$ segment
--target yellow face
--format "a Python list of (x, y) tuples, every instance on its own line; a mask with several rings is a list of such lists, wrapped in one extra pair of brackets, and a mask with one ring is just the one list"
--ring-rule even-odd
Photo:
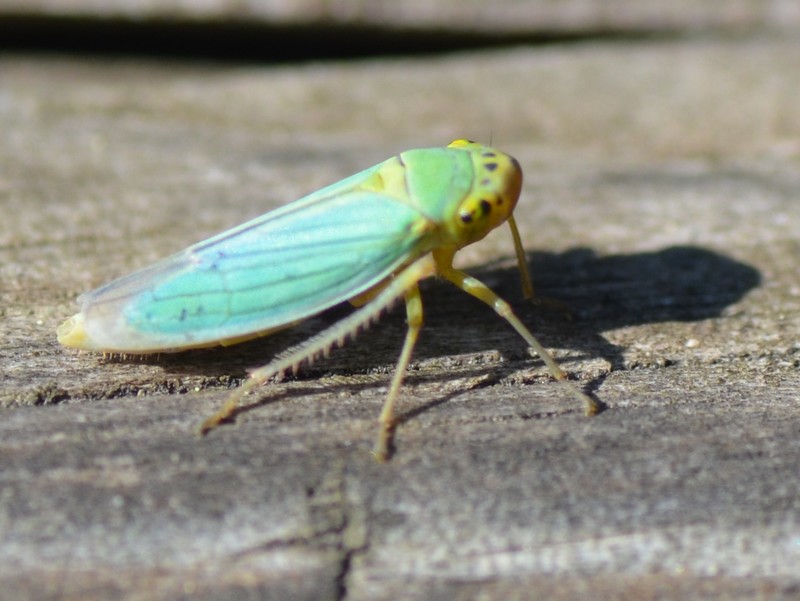
[(460, 223), (453, 225), (459, 229), (460, 248), (483, 238), (492, 230), (507, 220), (512, 213), (520, 194), (522, 182), (522, 171), (517, 161), (509, 155), (478, 143), (466, 140), (454, 140), (448, 147), (469, 150), (473, 161), (475, 177), (471, 191), (458, 208), (457, 215)]

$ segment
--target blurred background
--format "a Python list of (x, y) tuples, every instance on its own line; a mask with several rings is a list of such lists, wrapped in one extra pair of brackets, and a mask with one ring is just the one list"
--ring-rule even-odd
[(800, 3), (792, 0), (572, 0), (327, 0), (5, 0), (0, 1), (0, 49), (11, 50), (98, 54), (148, 55), (224, 60), (283, 61), (424, 53), (512, 44), (636, 36), (672, 36), (709, 34), (741, 35), (764, 31), (774, 33), (795, 31), (800, 21)]

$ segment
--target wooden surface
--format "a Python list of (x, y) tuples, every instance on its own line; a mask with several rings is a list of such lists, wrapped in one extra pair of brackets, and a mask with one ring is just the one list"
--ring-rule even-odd
[[(800, 253), (800, 45), (789, 38), (585, 44), (323, 65), (231, 67), (5, 56), (0, 61), (0, 207), (0, 362), (2, 369), (0, 440), (0, 599), (345, 599), (608, 598), (800, 599), (800, 375), (798, 257)], [(427, 322), (401, 400), (396, 455), (388, 465), (376, 465), (369, 453), (378, 414), (404, 331), (403, 311), (395, 311), (360, 338), (291, 381), (264, 387), (262, 403), (202, 440), (194, 432), (248, 369), (348, 312), (339, 308), (274, 337), (230, 348), (134, 361), (109, 361), (58, 347), (55, 326), (75, 311), (77, 294), (410, 147), (442, 145), (459, 136), (489, 141), (519, 158), (527, 177), (517, 214), (538, 291), (572, 306), (575, 320), (522, 302), (510, 239), (504, 230), (462, 252), (462, 264), (506, 297), (580, 385), (609, 406), (599, 417), (587, 419), (493, 312), (440, 281), (423, 286)]]
[(399, 2), (392, 0), (338, 0), (334, 3), (315, 0), (251, 0), (247, 2), (231, 2), (227, 0), (161, 0), (157, 2), (145, 2), (141, 0), (107, 0), (103, 2), (88, 0), (0, 0), (0, 14), (24, 15), (26, 20), (46, 17), (88, 19), (118, 19), (132, 22), (154, 20), (182, 22), (188, 26), (207, 23), (219, 27), (228, 24), (260, 23), (265, 25), (370, 27), (404, 30), (428, 29), (445, 36), (455, 31), (471, 31), (494, 35), (505, 32), (542, 34), (581, 32), (603, 32), (705, 31), (718, 28), (738, 33), (765, 28), (792, 29), (800, 25), (800, 12), (794, 0), (717, 0), (713, 1), (673, 0), (667, 4), (659, 0), (560, 0), (556, 2), (521, 2), (517, 0), (498, 0), (491, 2), (480, 0), (406, 0)]

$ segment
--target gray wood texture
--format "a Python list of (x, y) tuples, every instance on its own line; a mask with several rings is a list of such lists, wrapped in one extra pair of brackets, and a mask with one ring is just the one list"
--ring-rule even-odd
[[(800, 253), (800, 45), (794, 39), (755, 39), (585, 44), (318, 65), (232, 67), (6, 56), (0, 58), (0, 366), (0, 599), (585, 599), (800, 599), (800, 374), (798, 257)], [(130, 361), (111, 361), (62, 349), (53, 337), (56, 326), (76, 310), (76, 295), (407, 148), (445, 144), (457, 136), (490, 141), (519, 159), (527, 176), (517, 214), (538, 292), (569, 304), (575, 319), (523, 303), (506, 230), (462, 251), (461, 263), (504, 296), (582, 387), (609, 406), (599, 417), (587, 419), (493, 312), (441, 281), (423, 285), (427, 323), (402, 394), (395, 457), (383, 466), (369, 456), (375, 423), (404, 333), (402, 309), (291, 381), (264, 386), (258, 404), (202, 440), (195, 430), (250, 368), (346, 314), (347, 308), (333, 310), (280, 335), (233, 347)]]

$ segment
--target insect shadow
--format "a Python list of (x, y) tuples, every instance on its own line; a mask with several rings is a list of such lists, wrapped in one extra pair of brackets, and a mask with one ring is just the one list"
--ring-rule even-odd
[[(694, 321), (715, 317), (762, 281), (759, 272), (750, 266), (710, 250), (693, 246), (676, 246), (653, 252), (622, 255), (599, 256), (589, 248), (575, 248), (562, 253), (533, 252), (527, 258), (538, 296), (558, 300), (569, 308), (570, 316), (545, 304), (528, 303), (522, 297), (517, 269), (509, 257), (468, 270), (512, 304), (516, 313), (546, 348), (572, 349), (589, 358), (603, 357), (614, 370), (623, 368), (621, 349), (602, 338), (602, 332), (633, 325), (672, 321)], [(492, 309), (444, 281), (426, 280), (421, 285), (426, 321), (412, 360), (418, 362), (442, 357), (499, 351), (510, 370), (532, 360), (526, 344)], [(173, 374), (200, 374), (209, 377), (245, 377), (248, 369), (267, 363), (275, 355), (346, 316), (351, 310), (347, 304), (330, 310), (289, 329), (230, 347), (189, 351), (138, 360), (157, 364)], [(393, 370), (406, 330), (403, 302), (355, 340), (331, 351), (330, 356), (300, 369), (298, 376), (303, 379), (328, 374), (346, 374)], [(442, 379), (449, 377), (445, 368)]]

